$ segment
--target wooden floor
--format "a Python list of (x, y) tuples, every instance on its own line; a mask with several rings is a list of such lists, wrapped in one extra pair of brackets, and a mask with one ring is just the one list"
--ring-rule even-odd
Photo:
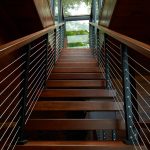
[(110, 112), (114, 113), (123, 109), (122, 103), (118, 104), (121, 106), (118, 110), (117, 104), (112, 100), (116, 95), (115, 90), (110, 90), (106, 89), (106, 82), (104, 76), (104, 68), (99, 68), (95, 58), (92, 55), (90, 49), (63, 49), (61, 54), (47, 82), (47, 88), (43, 90), (43, 91), (37, 104), (34, 109), (33, 113), (27, 124), (26, 129), (26, 133), (29, 141), (25, 145), (16, 147), (16, 150), (101, 150), (131, 150), (135, 149), (131, 146), (127, 145), (120, 141), (97, 141), (96, 130), (106, 129), (113, 130), (120, 130), (124, 129), (121, 120), (114, 118), (110, 118), (104, 119), (97, 118), (97, 119), (88, 117), (88, 113), (97, 111), (100, 112)]

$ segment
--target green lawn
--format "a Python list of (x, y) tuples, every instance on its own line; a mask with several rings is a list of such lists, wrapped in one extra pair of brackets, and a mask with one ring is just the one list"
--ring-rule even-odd
[(76, 31), (66, 31), (66, 36), (70, 36), (79, 35), (88, 35), (90, 33), (86, 30), (80, 30)]

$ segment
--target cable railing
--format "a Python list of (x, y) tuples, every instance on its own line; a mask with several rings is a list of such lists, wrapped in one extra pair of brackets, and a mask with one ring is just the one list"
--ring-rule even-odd
[(1, 85), (0, 93), (1, 97), (0, 102), (0, 150), (10, 150), (14, 149), (16, 144), (22, 144), (26, 142), (26, 140), (24, 136), (24, 132), (25, 126), (29, 118), (40, 95), (43, 89), (46, 85), (46, 81), (48, 78), (59, 56), (60, 52), (63, 47), (64, 29), (64, 25), (63, 23), (56, 26), (52, 26), (50, 27), (35, 33), (14, 41), (0, 47), (0, 87)]
[[(96, 58), (98, 62), (100, 68), (105, 68), (105, 72), (102, 74), (105, 76), (107, 83), (107, 89), (116, 89), (116, 95), (114, 99), (120, 111), (116, 114), (117, 118), (121, 118), (124, 122), (126, 128), (125, 131), (126, 131), (125, 142), (129, 144), (133, 144), (135, 149), (148, 150), (150, 143), (150, 110), (150, 61), (149, 62), (150, 54), (150, 46), (148, 45), (115, 32), (106, 28), (97, 25), (90, 22), (90, 46), (93, 52), (93, 54)], [(124, 110), (122, 111), (120, 106), (118, 102), (122, 102), (124, 105)], [(95, 31), (96, 35), (93, 34)]]

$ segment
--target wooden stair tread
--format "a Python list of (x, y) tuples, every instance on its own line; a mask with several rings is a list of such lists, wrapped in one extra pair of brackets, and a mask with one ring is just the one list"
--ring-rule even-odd
[(96, 62), (94, 63), (98, 62), (94, 59), (91, 59), (87, 58), (85, 59), (58, 59), (58, 62), (86, 62), (84, 63), (89, 62), (87, 63), (92, 62)]
[(106, 97), (106, 98), (115, 96), (115, 92), (114, 90), (98, 89), (52, 89), (48, 90), (50, 89), (47, 89), (43, 90), (43, 91), (40, 97), (48, 97), (46, 98), (51, 97), (99, 97), (103, 98)]
[(84, 55), (91, 55), (92, 57), (92, 52), (90, 51), (80, 51), (82, 52), (74, 51), (62, 51), (60, 55), (60, 56), (65, 55), (81, 55), (79, 56)]
[(52, 71), (52, 73), (77, 73), (75, 72), (80, 73), (92, 73), (90, 72), (99, 73), (100, 71), (100, 69), (98, 67), (94, 68), (93, 67), (89, 68), (74, 68), (68, 67), (70, 68), (66, 67), (63, 68), (59, 67), (55, 67)]
[[(33, 150), (32, 148), (36, 149), (37, 150), (70, 150), (128, 150), (134, 150), (134, 146), (133, 145), (129, 145), (125, 144), (121, 141), (30, 141), (23, 145), (17, 145), (15, 150)], [(137, 149), (139, 150), (138, 147)]]
[(67, 59), (80, 60), (84, 59), (89, 60), (94, 60), (96, 63), (96, 59), (91, 55), (87, 56), (85, 55), (81, 56), (77, 55), (67, 55), (69, 56), (65, 55), (67, 56), (63, 55), (65, 56), (61, 56), (59, 57), (60, 61), (62, 59)]
[(91, 51), (91, 49), (89, 48), (63, 48), (63, 51)]
[(94, 59), (95, 61), (95, 58), (91, 55), (73, 55), (69, 54), (71, 55), (60, 55), (60, 57), (58, 58), (63, 59)]
[(48, 80), (47, 83), (47, 88), (55, 88), (53, 87), (62, 88), (70, 88), (77, 87), (75, 88), (79, 87), (78, 88), (84, 87), (91, 88), (91, 87), (98, 88), (104, 88), (105, 86), (105, 80)]
[(80, 79), (85, 80), (83, 79), (87, 80), (85, 79), (91, 79), (95, 80), (102, 79), (104, 78), (102, 74), (103, 73), (51, 73), (50, 77), (48, 78), (51, 79), (56, 79), (54, 80), (63, 79), (61, 80), (65, 79), (69, 79), (67, 80), (72, 79), (77, 79), (80, 80), (78, 79), (82, 80)]
[(60, 55), (61, 56), (65, 56), (72, 55), (79, 56), (77, 55), (82, 56), (91, 55), (92, 57), (92, 55), (91, 51), (84, 51), (80, 52), (70, 51), (62, 51)]
[(55, 145), (53, 146), (58, 145), (68, 146), (66, 145), (70, 146), (68, 145), (73, 146), (73, 145), (76, 146), (82, 146), (86, 145), (84, 146), (90, 145), (88, 146), (102, 145), (100, 146), (105, 145), (112, 145), (116, 146), (121, 145), (127, 145), (120, 141), (30, 141), (28, 142), (23, 146), (36, 145), (43, 146), (48, 145), (50, 146)]
[(81, 56), (82, 57), (87, 57), (94, 58), (92, 54), (93, 53), (85, 53), (87, 54), (81, 53), (73, 53), (75, 54), (67, 53), (63, 53), (63, 51), (60, 55), (60, 57), (70, 57), (68, 56), (74, 57), (72, 56), (76, 57), (80, 56), (79, 57)]
[(63, 49), (61, 53), (68, 53), (66, 52), (73, 53), (91, 53), (93, 52), (89, 49)]
[(109, 119), (29, 119), (28, 124), (27, 122), (26, 129), (27, 131), (40, 130), (52, 131), (52, 130), (56, 131), (67, 130), (67, 131), (72, 130), (91, 130), (108, 129), (124, 129), (124, 126), (121, 120)]
[(94, 62), (89, 63), (79, 62), (68, 62), (70, 63), (66, 62), (57, 62), (55, 66), (56, 67), (81, 67), (85, 68), (88, 67), (86, 68), (93, 67), (98, 67), (98, 64)]
[(48, 110), (55, 111), (74, 111), (72, 110), (78, 111), (82, 110), (91, 111), (89, 110), (94, 111), (100, 111), (98, 110), (105, 111), (112, 111), (123, 110), (123, 105), (124, 104), (120, 102), (120, 104), (119, 104), (122, 108), (118, 108), (117, 106), (119, 102), (116, 104), (116, 102), (110, 102), (94, 101), (38, 101), (34, 109), (34, 111), (50, 111)]

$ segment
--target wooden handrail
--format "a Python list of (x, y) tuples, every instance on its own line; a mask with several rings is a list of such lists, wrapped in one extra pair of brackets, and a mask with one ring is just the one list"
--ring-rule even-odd
[(65, 23), (59, 23), (61, 24), (51, 26), (39, 31), (26, 36), (10, 42), (5, 44), (1, 46), (0, 47), (0, 58), (4, 57), (3, 56), (8, 54), (20, 48), (33, 41), (44, 35), (50, 31), (51, 30), (59, 27), (63, 25)]
[(150, 58), (150, 45), (144, 43), (129, 37), (124, 35), (111, 30), (102, 26), (100, 26), (94, 23), (90, 22), (90, 25), (94, 26), (100, 30), (101, 31), (107, 34), (115, 39), (120, 42), (131, 48), (140, 53), (143, 55), (144, 55), (149, 58)]

